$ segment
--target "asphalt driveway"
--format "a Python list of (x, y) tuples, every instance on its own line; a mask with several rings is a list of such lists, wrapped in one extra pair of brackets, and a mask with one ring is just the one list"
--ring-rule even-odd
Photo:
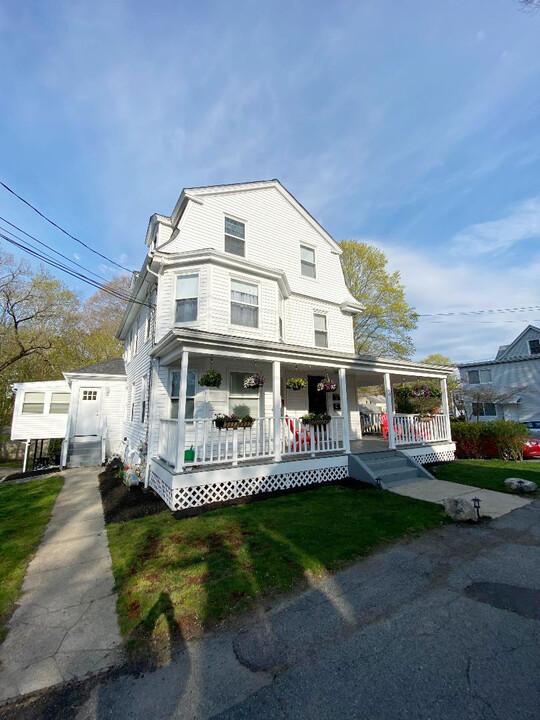
[(460, 720), (537, 720), (540, 716), (540, 506), (539, 500), (496, 520), (479, 526), (448, 526), (383, 551), (315, 584), (307, 592), (263, 608), (236, 628), (221, 629), (196, 642), (185, 642), (170, 648), (171, 659), (167, 666), (152, 670), (152, 657), (145, 668), (128, 668), (47, 692), (0, 711), (0, 718), (75, 718), (79, 720), (198, 718), (238, 719), (243, 718), (364, 718), (368, 720)]

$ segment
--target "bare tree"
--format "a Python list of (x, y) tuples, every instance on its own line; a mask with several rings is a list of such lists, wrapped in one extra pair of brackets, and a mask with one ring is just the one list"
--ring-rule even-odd
[(515, 399), (517, 395), (525, 390), (528, 386), (515, 386), (507, 388), (498, 388), (494, 387), (489, 384), (476, 384), (460, 383), (453, 391), (454, 404), (460, 413), (470, 420), (474, 418), (478, 421), (481, 414), (480, 409), (486, 404), (504, 404)]

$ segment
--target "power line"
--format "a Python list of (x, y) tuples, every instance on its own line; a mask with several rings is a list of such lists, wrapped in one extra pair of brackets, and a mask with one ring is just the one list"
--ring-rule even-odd
[(46, 254), (34, 249), (30, 246), (23, 242), (19, 242), (0, 232), (0, 238), (24, 251), (45, 263), (97, 289), (126, 302), (130, 301), (136, 304), (143, 306), (151, 307), (150, 303), (138, 301), (134, 299), (129, 299), (120, 291), (116, 291), (111, 287), (107, 287), (56, 261)]
[(418, 314), (418, 317), (458, 316), (464, 315), (493, 314), (511, 312), (527, 312), (540, 310), (540, 305), (531, 305), (533, 306), (496, 309), (489, 309), (465, 311), (457, 311), (423, 314)]
[(78, 238), (70, 233), (51, 219), (48, 217), (37, 208), (24, 198), (18, 194), (11, 188), (2, 181), (0, 179), (0, 185), (17, 198), (29, 207), (40, 216), (63, 233), (80, 244), (87, 249), (104, 259), (122, 269), (132, 274), (133, 271), (118, 263), (105, 255), (94, 249)]

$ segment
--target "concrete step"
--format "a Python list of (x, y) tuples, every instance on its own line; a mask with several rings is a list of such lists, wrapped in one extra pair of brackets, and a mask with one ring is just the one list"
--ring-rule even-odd
[(383, 470), (387, 468), (401, 467), (405, 468), (409, 466), (408, 460), (403, 457), (393, 457), (386, 459), (380, 459), (369, 461), (368, 460), (366, 464), (375, 471)]
[(416, 468), (412, 467), (405, 468), (400, 468), (389, 470), (379, 473), (378, 477), (380, 477), (383, 482), (387, 481), (391, 481), (395, 479), (406, 479), (414, 477), (418, 477), (418, 472)]

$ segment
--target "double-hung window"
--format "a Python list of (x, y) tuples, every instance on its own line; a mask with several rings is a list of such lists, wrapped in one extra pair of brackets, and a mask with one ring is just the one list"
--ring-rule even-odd
[(49, 413), (52, 414), (67, 414), (69, 410), (70, 393), (65, 393), (53, 392), (51, 395), (51, 399)]
[(540, 354), (540, 339), (531, 339), (533, 340), (529, 340), (529, 351), (531, 355), (536, 355)]
[(258, 292), (258, 286), (233, 279), (231, 282), (231, 324), (258, 328), (259, 305)]
[(146, 416), (147, 401), (148, 385), (148, 380), (147, 376), (143, 376), (141, 383), (141, 423), (144, 423)]
[(314, 313), (314, 320), (315, 346), (319, 347), (328, 348), (328, 343), (327, 320), (325, 315)]
[(198, 295), (199, 277), (197, 273), (194, 274), (177, 276), (176, 289), (176, 299), (175, 322), (180, 323), (193, 322), (197, 321), (198, 313)]
[(229, 401), (229, 413), (235, 414), (238, 418), (248, 414), (254, 417), (258, 417), (259, 413), (259, 390), (251, 388), (244, 388), (244, 380), (250, 373), (231, 372), (230, 380)]
[(496, 405), (493, 403), (472, 403), (472, 412), (474, 417), (495, 416), (497, 415)]
[[(188, 370), (187, 377), (185, 415), (185, 419), (193, 419), (194, 415), (194, 406), (196, 391), (196, 370)], [(170, 412), (170, 416), (173, 420), (178, 418), (178, 412), (180, 388), (180, 371), (174, 371), (171, 373)]]
[(44, 410), (45, 396), (45, 392), (25, 392), (23, 397), (22, 414), (43, 414)]
[(491, 374), (491, 370), (487, 369), (488, 370), (470, 370), (468, 373), (468, 380), (469, 384), (484, 384), (492, 382)]
[(245, 258), (245, 224), (241, 222), (225, 216), (225, 251)]
[(314, 278), (316, 277), (315, 252), (313, 248), (307, 246), (301, 245), (301, 274), (304, 276)]

